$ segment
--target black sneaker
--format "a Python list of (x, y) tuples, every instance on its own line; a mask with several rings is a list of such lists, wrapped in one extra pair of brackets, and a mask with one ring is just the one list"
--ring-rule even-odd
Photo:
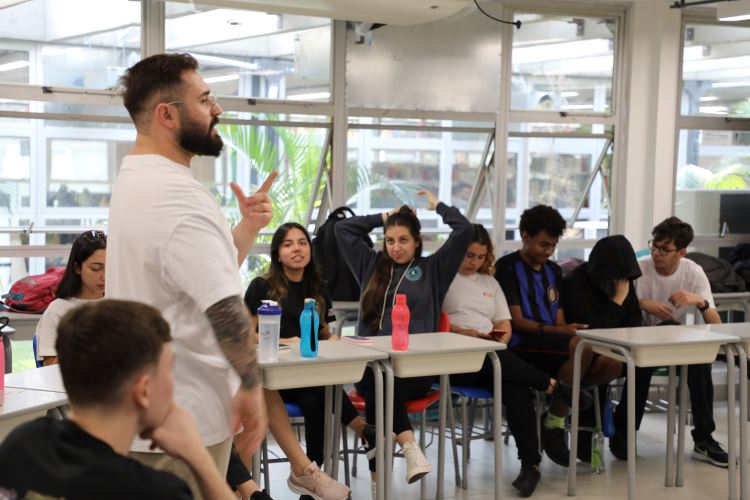
[(541, 443), (544, 450), (548, 457), (555, 463), (564, 467), (569, 467), (569, 449), (566, 442), (565, 436), (566, 432), (564, 428), (560, 428), (550, 429), (545, 427), (545, 421), (547, 414), (541, 415)]
[(710, 436), (707, 440), (695, 442), (693, 451), (691, 457), (694, 459), (707, 462), (719, 467), (728, 467), (728, 453), (722, 448), (720, 444), (711, 437)]
[[(568, 384), (558, 380), (552, 393), (551, 398), (559, 400), (569, 407), (572, 407), (572, 387)], [(591, 407), (593, 403), (593, 398), (590, 391), (580, 391), (579, 402), (579, 408), (581, 412)]]
[(620, 460), (627, 461), (628, 457), (627, 452), (627, 437), (625, 434), (616, 432), (609, 440), (609, 445), (610, 451), (614, 457)]
[(537, 467), (528, 468), (522, 467), (520, 472), (516, 479), (512, 482), (512, 486), (518, 490), (521, 497), (530, 497), (535, 490), (540, 480), (541, 475)]
[(250, 500), (273, 500), (271, 496), (265, 491), (267, 490), (259, 490), (255, 492), (249, 496)]

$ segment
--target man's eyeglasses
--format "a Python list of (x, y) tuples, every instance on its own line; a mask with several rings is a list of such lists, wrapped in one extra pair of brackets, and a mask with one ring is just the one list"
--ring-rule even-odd
[(670, 254), (670, 253), (679, 251), (681, 249), (677, 248), (672, 249), (657, 245), (655, 243), (652, 239), (648, 241), (648, 246), (652, 252), (658, 253), (660, 255), (664, 256)]
[[(218, 104), (217, 97), (213, 94), (208, 94), (201, 96), (199, 104), (210, 109), (214, 109)], [(177, 105), (184, 104), (184, 101), (171, 101), (166, 103), (168, 105)]]
[(82, 234), (83, 238), (90, 242), (101, 241), (106, 242), (107, 237), (105, 232), (98, 230), (90, 230)]

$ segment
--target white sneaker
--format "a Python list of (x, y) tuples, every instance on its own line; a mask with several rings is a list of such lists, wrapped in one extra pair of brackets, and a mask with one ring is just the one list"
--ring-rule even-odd
[(371, 480), (371, 496), (372, 500), (377, 500), (377, 484), (376, 482)]
[(409, 485), (420, 479), (432, 470), (431, 464), (427, 460), (422, 451), (416, 443), (405, 443), (402, 447), (402, 452), (406, 460), (407, 469), (406, 476), (406, 480)]
[(314, 461), (306, 467), (302, 476), (296, 476), (292, 469), (287, 482), (290, 490), (295, 493), (301, 495), (308, 495), (312, 497), (316, 500), (344, 500), (348, 498), (350, 491), (348, 487), (336, 481), (318, 468), (317, 464)]

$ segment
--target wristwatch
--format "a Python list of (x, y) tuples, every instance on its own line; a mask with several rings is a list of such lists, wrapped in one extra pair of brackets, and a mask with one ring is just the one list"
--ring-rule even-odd
[(709, 307), (710, 305), (708, 301), (704, 299), (704, 301), (702, 305), (700, 306), (698, 306), (698, 310), (702, 313), (706, 311)]

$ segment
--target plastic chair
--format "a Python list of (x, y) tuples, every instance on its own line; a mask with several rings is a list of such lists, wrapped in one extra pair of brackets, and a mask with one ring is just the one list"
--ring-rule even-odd
[[(420, 432), (419, 445), (423, 453), (426, 447), (425, 440), (428, 408), (440, 399), (440, 391), (431, 391), (423, 397), (413, 400), (406, 401), (406, 410), (408, 415), (420, 415)], [(365, 401), (363, 395), (354, 388), (347, 393), (353, 405), (358, 412), (365, 413)], [(357, 466), (356, 453), (362, 453), (358, 449), (355, 435), (354, 445), (351, 451), (356, 454), (352, 466), (352, 476), (356, 477), (357, 471)], [(426, 485), (425, 476), (420, 480), (421, 499), (426, 499)], [(343, 437), (347, 438), (345, 432)], [(390, 466), (386, 463), (386, 467)]]
[(36, 367), (39, 368), (43, 367), (43, 361), (38, 360), (37, 353), (37, 337), (36, 333), (35, 333), (32, 338), (32, 344), (33, 354), (35, 362)]

